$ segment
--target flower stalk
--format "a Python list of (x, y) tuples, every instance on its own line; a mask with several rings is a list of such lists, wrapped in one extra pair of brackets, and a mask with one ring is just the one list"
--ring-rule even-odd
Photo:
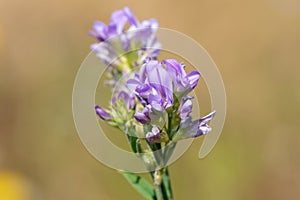
[[(156, 35), (158, 24), (155, 19), (151, 19), (140, 22), (134, 15), (129, 8), (125, 7), (124, 9), (113, 12), (111, 18), (111, 22), (107, 25), (99, 21), (95, 22), (93, 29), (88, 33), (92, 36), (97, 39), (98, 43), (91, 46), (91, 48), (100, 60), (107, 65), (107, 79), (106, 84), (112, 86), (114, 93), (108, 109), (105, 109), (97, 105), (95, 107), (96, 114), (110, 125), (124, 132), (132, 150), (143, 162), (148, 170), (152, 180), (151, 184), (137, 174), (126, 172), (121, 172), (129, 183), (141, 194), (147, 199), (152, 200), (170, 200), (174, 198), (171, 186), (171, 180), (167, 165), (169, 160), (172, 156), (175, 148), (178, 141), (201, 136), (210, 132), (211, 128), (208, 124), (214, 117), (215, 111), (202, 118), (195, 120), (190, 115), (193, 109), (193, 97), (188, 95), (197, 85), (201, 74), (197, 71), (186, 72), (185, 65), (172, 58), (160, 61), (158, 59), (161, 47)], [(126, 30), (126, 24), (130, 27)]]

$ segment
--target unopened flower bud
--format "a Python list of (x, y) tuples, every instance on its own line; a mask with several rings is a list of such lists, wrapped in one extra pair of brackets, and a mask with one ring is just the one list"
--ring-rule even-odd
[(100, 106), (96, 105), (95, 108), (96, 113), (101, 119), (106, 120), (112, 119), (112, 116), (108, 113), (102, 108)]

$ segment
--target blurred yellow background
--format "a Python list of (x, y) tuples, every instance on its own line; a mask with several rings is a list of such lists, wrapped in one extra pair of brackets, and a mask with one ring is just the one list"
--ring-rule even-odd
[(139, 19), (157, 18), (161, 27), (174, 29), (189, 35), (205, 47), (219, 67), (225, 83), (228, 101), (227, 120), (219, 142), (211, 154), (203, 160), (198, 160), (198, 152), (202, 139), (197, 140), (183, 157), (171, 166), (171, 175), (176, 199), (235, 200), (265, 200), (300, 199), (300, 136), (299, 132), (300, 94), (300, 64), (299, 60), (300, 44), (300, 0), (264, 0), (242, 1), (233, 0), (215, 1), (204, 1), (154, 0), (150, 1), (124, 0), (105, 1), (53, 0), (36, 0), (18, 1), (0, 0), (0, 172), (0, 200), (7, 200), (78, 200), (143, 199), (126, 182), (121, 175), (99, 163), (85, 149), (78, 138), (73, 121), (71, 107), (71, 97), (74, 78), (81, 63), (90, 50), (89, 45), (95, 41), (86, 34), (95, 19), (109, 22), (110, 12), (128, 5)]

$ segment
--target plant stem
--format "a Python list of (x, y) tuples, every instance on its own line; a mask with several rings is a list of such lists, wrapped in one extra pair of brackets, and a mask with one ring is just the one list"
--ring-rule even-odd
[(167, 174), (165, 174), (166, 170), (166, 168), (162, 168), (164, 169), (161, 169), (151, 173), (152, 178), (153, 180), (155, 193), (156, 195), (156, 200), (170, 200), (173, 198), (172, 193), (172, 192), (170, 189), (170, 180)]
[(157, 200), (164, 200), (162, 190), (162, 186), (161, 188), (162, 184), (156, 184), (154, 185), (155, 187), (155, 192)]
[(167, 194), (167, 195), (170, 200), (173, 199), (173, 193), (172, 189), (170, 176), (169, 173), (168, 167), (166, 167), (165, 173), (163, 179), (163, 183), (165, 187)]

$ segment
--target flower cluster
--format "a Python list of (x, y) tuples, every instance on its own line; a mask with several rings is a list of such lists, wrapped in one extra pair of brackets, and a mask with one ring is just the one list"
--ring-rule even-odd
[(211, 113), (207, 116), (193, 122), (192, 123), (190, 114), (192, 111), (192, 97), (186, 95), (193, 90), (197, 84), (201, 74), (197, 71), (193, 71), (188, 74), (185, 71), (185, 66), (174, 59), (169, 59), (161, 62), (154, 60), (145, 61), (138, 74), (136, 74), (135, 78), (127, 81), (128, 88), (132, 90), (138, 98), (139, 102), (143, 105), (143, 109), (135, 112), (134, 116), (136, 120), (143, 124), (151, 124), (154, 128), (151, 132), (146, 133), (146, 137), (149, 142), (154, 142), (159, 143), (166, 140), (166, 136), (174, 142), (175, 141), (191, 137), (196, 137), (207, 133), (211, 130), (207, 124), (212, 118), (216, 112)]
[[(123, 8), (112, 13), (110, 23), (107, 25), (99, 21), (94, 22), (93, 30), (88, 31), (90, 35), (97, 39), (99, 43), (92, 44), (91, 48), (101, 60), (109, 67), (108, 69), (110, 73), (110, 84), (114, 85), (116, 80), (117, 80), (126, 73), (129, 73), (133, 67), (140, 65), (148, 57), (157, 57), (160, 51), (161, 46), (156, 37), (156, 31), (158, 27), (158, 22), (154, 19), (145, 20), (140, 23), (128, 7)], [(125, 29), (126, 24), (129, 24), (129, 29)]]
[[(161, 44), (158, 42), (156, 33), (159, 25), (155, 19), (145, 20), (140, 23), (128, 7), (112, 13), (111, 20), (108, 25), (98, 21), (94, 23), (94, 28), (88, 33), (97, 39), (99, 43), (91, 45), (92, 49), (100, 60), (106, 64), (108, 71), (108, 79), (107, 83), (113, 87), (113, 96), (108, 110), (96, 105), (95, 108), (96, 114), (103, 120), (109, 124), (122, 130), (127, 137), (132, 150), (136, 155), (140, 157), (152, 176), (154, 189), (152, 185), (145, 187), (145, 181), (141, 181), (142, 187), (135, 187), (148, 199), (173, 199), (169, 176), (166, 165), (171, 156), (178, 141), (184, 139), (197, 137), (206, 134), (212, 130), (208, 124), (215, 115), (215, 111), (197, 120), (192, 120), (191, 113), (193, 109), (192, 96), (189, 95), (197, 85), (201, 74), (197, 71), (186, 72), (185, 65), (174, 59), (158, 60)], [(134, 181), (130, 183), (135, 186), (140, 184)], [(131, 174), (131, 176), (141, 179), (141, 177)], [(128, 177), (127, 172), (123, 176)], [(126, 29), (126, 25), (130, 26)]]
[[(155, 32), (158, 25), (156, 20), (152, 19), (139, 22), (129, 8), (125, 7), (124, 9), (113, 12), (110, 24), (106, 25), (98, 20), (94, 24), (94, 30), (90, 31), (89, 34), (93, 36), (101, 43), (92, 45), (92, 48), (100, 59), (108, 65), (116, 88), (116, 82), (120, 79), (120, 75), (129, 75), (129, 80), (121, 82), (121, 89), (112, 99), (110, 112), (98, 106), (95, 107), (97, 113), (102, 119), (107, 121), (112, 125), (116, 126), (123, 130), (127, 130), (129, 125), (134, 127), (138, 123), (143, 124), (150, 128), (148, 132), (144, 134), (148, 142), (153, 143), (158, 143), (171, 141), (175, 142), (181, 139), (199, 136), (208, 133), (211, 129), (207, 123), (214, 117), (215, 111), (200, 119), (193, 121), (190, 115), (192, 111), (192, 97), (187, 95), (196, 87), (201, 74), (197, 71), (193, 71), (187, 74), (185, 70), (185, 65), (174, 59), (168, 59), (160, 62), (156, 59), (160, 49), (160, 45), (156, 38)], [(127, 52), (134, 48), (147, 53), (145, 57), (140, 54), (135, 52), (134, 56), (123, 56), (122, 52)], [(128, 22), (130, 26), (127, 31), (123, 30)], [(136, 73), (132, 70), (137, 66), (140, 66)], [(116, 59), (118, 55), (121, 55), (120, 59)], [(127, 123), (133, 121), (134, 116), (135, 123)]]

